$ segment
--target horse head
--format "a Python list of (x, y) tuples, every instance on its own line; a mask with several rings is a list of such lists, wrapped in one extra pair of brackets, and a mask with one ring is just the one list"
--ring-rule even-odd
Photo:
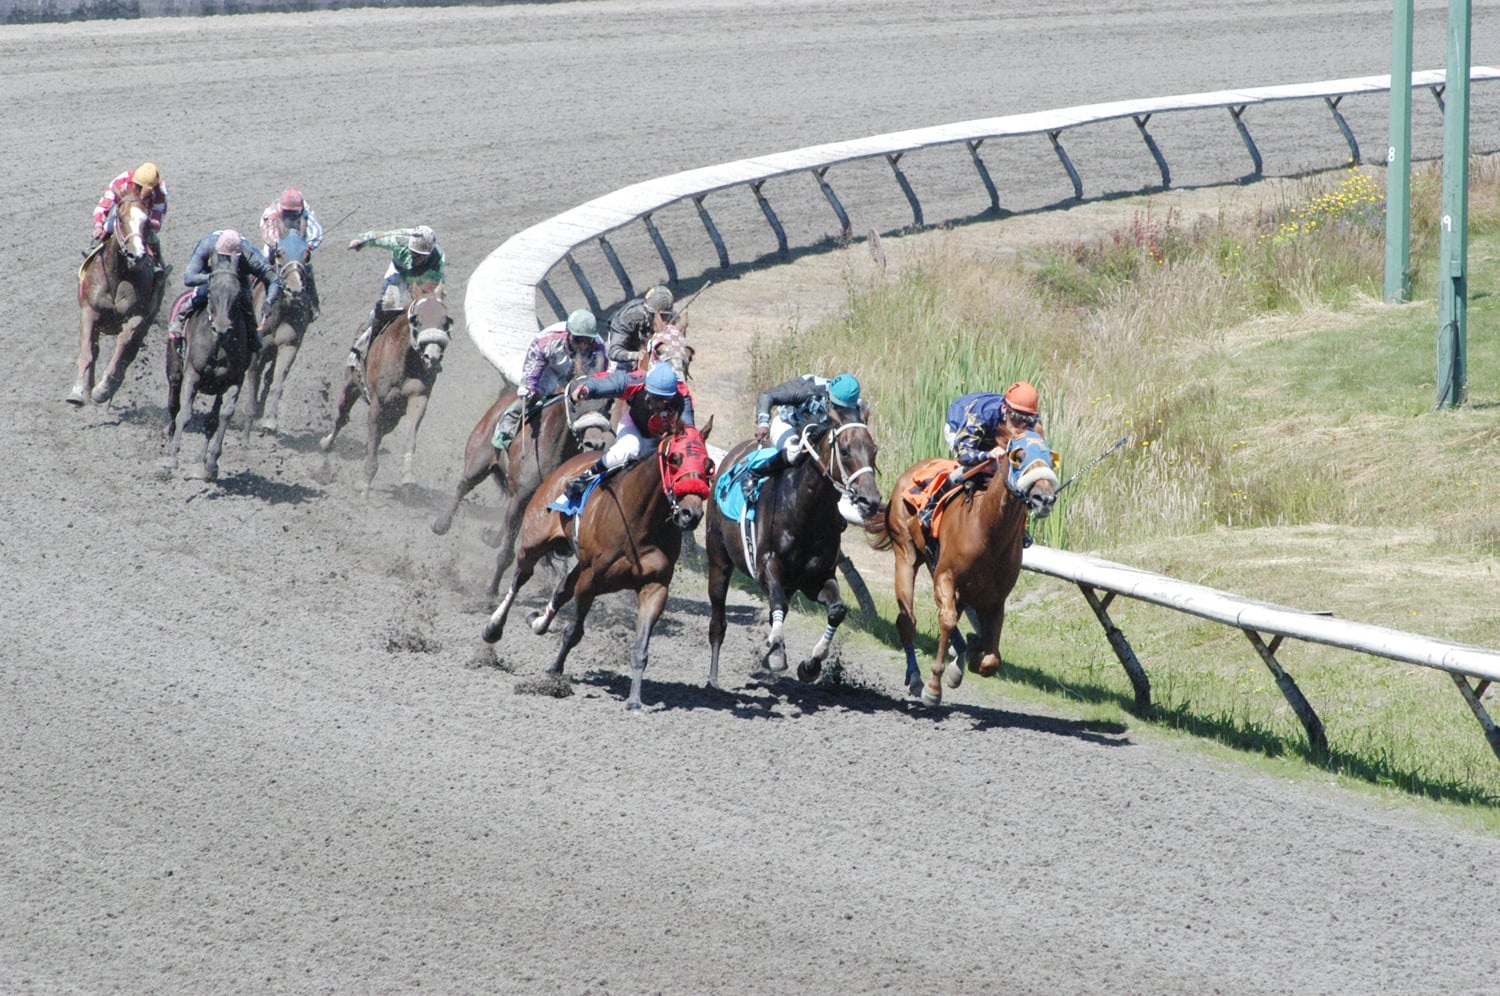
[(609, 413), (613, 406), (613, 399), (588, 399), (578, 402), (572, 400), (573, 391), (581, 376), (568, 384), (562, 393), (568, 426), (581, 451), (599, 452), (607, 448), (614, 442), (616, 435)]
[(1007, 450), (1006, 486), (1008, 490), (1022, 500), (1031, 514), (1038, 518), (1044, 518), (1050, 514), (1056, 499), (1059, 481), (1056, 471), (1058, 457), (1042, 435), (1034, 430), (1026, 430), (1010, 440)]
[(684, 426), (677, 432), (663, 439), (658, 451), (661, 468), (662, 487), (671, 505), (670, 517), (673, 524), (685, 532), (693, 530), (702, 519), (714, 468), (705, 443), (705, 436), (692, 426)]
[(237, 312), (242, 286), (237, 263), (228, 257), (219, 255), (208, 280), (208, 318), (217, 346), (226, 346), (238, 323), (243, 325)]
[(691, 362), (695, 354), (694, 348), (686, 341), (685, 326), (658, 322), (660, 328), (648, 340), (641, 352), (638, 368), (645, 371), (658, 362), (665, 361), (670, 363), (681, 379), (688, 380)]
[(302, 234), (294, 229), (286, 232), (275, 247), (275, 259), (277, 270), (277, 278), (282, 286), (284, 299), (291, 299), (300, 295), (306, 290), (307, 280), (307, 269), (310, 262), (311, 250)]
[(819, 426), (809, 426), (809, 435), (819, 466), (841, 495), (840, 508), (846, 519), (856, 522), (867, 521), (883, 511), (883, 499), (876, 482), (876, 459), (878, 450), (865, 420), (867, 410), (862, 406), (858, 414), (830, 407), (826, 420)]
[(134, 192), (120, 198), (115, 207), (115, 223), (113, 229), (113, 238), (117, 248), (129, 266), (134, 267), (147, 258), (146, 235), (149, 219), (149, 208)]
[(407, 310), (412, 349), (419, 354), (425, 370), (430, 374), (440, 371), (444, 352), (451, 341), (450, 331), (452, 320), (441, 297), (436, 294), (429, 294), (417, 298)]

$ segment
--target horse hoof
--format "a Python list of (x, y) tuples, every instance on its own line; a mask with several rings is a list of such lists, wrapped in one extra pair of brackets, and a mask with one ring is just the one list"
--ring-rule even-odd
[(638, 699), (627, 700), (626, 707), (627, 712), (632, 713), (641, 713), (643, 710), (643, 703)]
[(960, 686), (964, 676), (964, 670), (961, 658), (959, 661), (950, 664), (944, 668), (943, 675), (943, 682), (949, 688), (957, 688)]
[(773, 673), (780, 673), (785, 672), (788, 668), (788, 663), (785, 654), (768, 654), (766, 659), (765, 666), (767, 670)]
[(942, 703), (942, 697), (941, 684), (935, 688), (930, 684), (922, 685), (921, 698), (924, 705), (932, 707), (940, 706)]
[(261, 431), (274, 434), (278, 431), (278, 421), (275, 419), (263, 419), (258, 423), (258, 427)]
[(979, 675), (986, 678), (992, 677), (996, 675), (1000, 668), (1000, 662), (998, 658), (992, 662), (987, 661), (983, 661), (976, 670)]
[(69, 404), (80, 408), (88, 404), (88, 397), (81, 385), (75, 385), (71, 392), (64, 400)]
[(105, 404), (109, 402), (119, 385), (120, 381), (111, 378), (96, 386), (89, 396), (97, 404)]
[(481, 535), (482, 541), (487, 545), (493, 548), (498, 548), (502, 542), (502, 538), (498, 530), (494, 529), (485, 529)]
[(211, 470), (205, 467), (192, 469), (186, 472), (184, 476), (186, 480), (201, 481), (206, 481), (211, 482), (217, 479), (217, 470)]
[(448, 532), (451, 525), (451, 519), (446, 520), (440, 519), (432, 522), (430, 527), (432, 532), (437, 535), (444, 535)]
[(330, 434), (320, 438), (318, 445), (321, 452), (327, 453), (332, 448), (334, 441), (334, 435)]
[(501, 638), (503, 631), (503, 622), (488, 621), (485, 625), (482, 632), (482, 637), (485, 642), (489, 644), (494, 644)]
[(822, 672), (822, 661), (808, 660), (799, 663), (797, 671), (797, 676), (800, 681), (810, 683), (816, 681), (820, 676)]
[(551, 619), (543, 613), (534, 611), (527, 616), (527, 621), (534, 634), (539, 635), (545, 635), (550, 627)]
[(919, 678), (907, 683), (907, 689), (909, 697), (919, 697), (923, 694), (924, 686), (924, 682)]

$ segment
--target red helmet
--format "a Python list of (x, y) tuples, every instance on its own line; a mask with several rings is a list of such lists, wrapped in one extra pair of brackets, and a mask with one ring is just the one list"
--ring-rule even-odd
[(1004, 394), (1005, 403), (1010, 410), (1029, 415), (1037, 415), (1039, 411), (1039, 395), (1035, 387), (1026, 381), (1017, 381), (1007, 388)]
[(281, 194), (279, 200), (279, 206), (281, 210), (291, 212), (301, 212), (304, 207), (304, 199), (302, 193), (297, 188), (287, 188)]

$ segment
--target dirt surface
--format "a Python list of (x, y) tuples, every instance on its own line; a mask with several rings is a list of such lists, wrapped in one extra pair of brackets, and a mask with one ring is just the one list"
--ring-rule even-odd
[[(439, 232), (456, 285), (508, 233), (618, 186), (675, 170), (845, 137), (1090, 101), (1382, 73), (1388, 3), (1016, 3), (1003, 21), (990, 3), (778, 2), (605, 2), (11, 27), (0, 33), (0, 167), (14, 191), (3, 236), (11, 387), (0, 398), (4, 661), (0, 666), (0, 991), (914, 992), (1488, 991), (1496, 973), (1497, 842), (1345, 793), (1226, 768), (1134, 733), (1006, 705), (976, 682), (936, 714), (903, 700), (897, 652), (841, 640), (842, 685), (810, 688), (753, 675), (763, 606), (735, 592), (723, 693), (708, 692), (704, 581), (684, 573), (653, 645), (644, 716), (624, 712), (630, 603), (606, 599), (569, 663), (572, 697), (521, 694), (557, 645), (513, 625), (495, 663), (474, 663), (492, 554), (477, 538), (493, 499), (476, 500), (442, 539), (427, 531), (434, 504), (449, 492), (467, 431), (492, 398), (499, 379), (458, 335), (420, 437), (416, 487), (401, 489), (394, 443), (369, 498), (357, 496), (359, 432), (341, 441), (334, 480), (321, 485), (315, 442), (330, 418), (327, 390), (384, 264), (339, 248), (356, 231), (427, 222)], [(160, 476), (164, 335), (156, 328), (112, 407), (67, 408), (77, 338), (73, 275), (103, 181), (146, 157), (159, 162), (174, 197), (162, 241), (179, 275), (198, 236), (225, 224), (247, 230), (282, 185), (299, 184), (332, 232), (317, 261), (324, 308), (283, 403), (282, 436), (230, 437), (217, 485)], [(794, 326), (837, 301), (838, 252), (713, 288), (695, 308), (703, 408), (742, 418), (745, 335)], [(1245, 155), (1227, 121), (1153, 125), (1183, 186), (1234, 175)], [(1007, 208), (1028, 211), (1069, 194), (1048, 147), (992, 154)], [(907, 162), (932, 220), (985, 207), (966, 157)], [(900, 227), (906, 209), (883, 166), (835, 178), (860, 230)], [(1325, 118), (1275, 131), (1259, 135), (1272, 174), (1330, 161), (1342, 143)], [(775, 247), (752, 202), (718, 218), (739, 262)], [(1075, 232), (1085, 215), (1049, 210), (1001, 221), (992, 242)], [(832, 220), (809, 181), (766, 191), (818, 237)], [(685, 273), (712, 259), (689, 212), (662, 218)], [(1420, 3), (1417, 66), (1441, 64), (1442, 4)], [(1382, 106), (1345, 107), (1367, 149), (1383, 145)], [(1081, 137), (1074, 152), (1089, 184), (1112, 178)], [(1474, 38), (1498, 39), (1495, 2), (1476, 2)], [(1476, 144), (1497, 145), (1493, 103), (1475, 109)], [(638, 286), (653, 280), (646, 248), (624, 246)], [(811, 645), (817, 624), (796, 621), (793, 654)]]

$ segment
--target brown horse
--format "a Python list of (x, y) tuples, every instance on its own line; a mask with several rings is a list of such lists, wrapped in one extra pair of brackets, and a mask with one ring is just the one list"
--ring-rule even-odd
[(325, 455), (332, 450), (338, 433), (347, 424), (353, 403), (363, 395), (368, 403), (365, 473), (361, 491), (368, 491), (377, 472), (380, 442), (405, 415), (410, 429), (403, 461), (402, 484), (415, 484), (413, 465), (417, 433), (449, 343), (452, 320), (441, 297), (441, 285), (420, 296), (388, 322), (372, 339), (363, 367), (348, 367), (345, 382), (336, 406), (334, 426), (318, 443)]
[(236, 264), (227, 262), (218, 263), (208, 279), (207, 307), (193, 314), (184, 326), (182, 339), (169, 339), (167, 353), (168, 405), (168, 449), (161, 465), (164, 470), (175, 469), (180, 446), (197, 394), (213, 394), (213, 406), (204, 423), (206, 442), (202, 468), (187, 475), (191, 479), (215, 480), (226, 427), (234, 412), (246, 371), (252, 361), (251, 329), (239, 303), (241, 283)]
[(665, 361), (672, 364), (681, 379), (688, 379), (690, 366), (696, 350), (688, 342), (686, 336), (687, 326), (685, 316), (676, 324), (665, 323), (659, 319), (655, 322), (657, 329), (640, 352), (637, 369), (645, 371), (657, 362)]
[[(1055, 456), (1041, 434), (1029, 429), (1009, 440), (1003, 476), (951, 500), (940, 512), (938, 538), (930, 536), (906, 498), (915, 483), (931, 477), (935, 466), (952, 461), (924, 460), (905, 471), (896, 483), (884, 522), (870, 529), (878, 538), (878, 549), (894, 549), (898, 633), (907, 657), (907, 687), (928, 705), (941, 704), (943, 682), (955, 689), (962, 680), (966, 657), (974, 654), (957, 630), (959, 618), (968, 608), (975, 611), (980, 625), (977, 672), (986, 677), (997, 673), (1000, 663), (998, 648), (1003, 626), (1005, 602), (1020, 574), (1027, 513), (1043, 518), (1051, 512), (1058, 487)], [(920, 564), (928, 564), (939, 614), (938, 643), (930, 677), (923, 686), (915, 652), (914, 587)], [(958, 655), (955, 662), (944, 667), (950, 638)], [(968, 483), (979, 483), (973, 472), (994, 467), (987, 462), (971, 471)]]
[(569, 651), (580, 641), (589, 609), (597, 596), (629, 589), (638, 594), (636, 633), (631, 655), (632, 679), (627, 709), (641, 709), (641, 687), (652, 631), (664, 608), (685, 532), (691, 532), (702, 518), (712, 467), (704, 441), (711, 430), (711, 423), (701, 433), (688, 426), (659, 441), (655, 453), (601, 480), (576, 516), (551, 507), (567, 479), (585, 468), (593, 457), (581, 454), (551, 472), (528, 504), (522, 524), (515, 574), (510, 587), (484, 628), (483, 638), (492, 644), (501, 638), (509, 611), (521, 587), (530, 579), (538, 562), (545, 556), (573, 556), (576, 560), (554, 590), (544, 612), (532, 618), (531, 627), (536, 634), (545, 634), (561, 607), (576, 597), (575, 617), (548, 672), (560, 676)]
[[(565, 461), (581, 453), (601, 451), (614, 441), (614, 430), (606, 413), (613, 401), (587, 400), (574, 404), (565, 392), (543, 398), (525, 408), (521, 428), (503, 454), (493, 446), (495, 426), (517, 396), (513, 389), (504, 390), (471, 431), (466, 444), (462, 472), (451, 502), (441, 511), (431, 527), (435, 534), (446, 534), (463, 499), (486, 478), (494, 478), (501, 492), (500, 524), (485, 533), (485, 540), (498, 548), (496, 567), (487, 594), (497, 595), (501, 577), (514, 559), (514, 544), (525, 509), (544, 478)], [(574, 370), (581, 375), (589, 373), (577, 362)]]
[(787, 669), (783, 627), (790, 593), (799, 592), (825, 606), (826, 628), (808, 660), (799, 663), (798, 679), (813, 682), (819, 675), (835, 634), (847, 613), (836, 574), (841, 557), (841, 535), (847, 519), (840, 506), (847, 499), (852, 516), (862, 521), (883, 513), (881, 496), (875, 481), (877, 448), (864, 421), (846, 418), (832, 407), (825, 421), (807, 425), (799, 438), (802, 461), (766, 479), (753, 506), (745, 509), (746, 522), (725, 513), (744, 505), (740, 460), (756, 450), (754, 441), (739, 444), (725, 456), (705, 525), (705, 545), (709, 562), (711, 686), (718, 687), (719, 656), (726, 628), (725, 604), (732, 573), (737, 569), (758, 581), (770, 604), (770, 629), (766, 642), (765, 664), (774, 673)]
[[(80, 346), (75, 383), (67, 402), (82, 407), (90, 398), (99, 405), (108, 402), (122, 382), (125, 370), (133, 360), (160, 305), (165, 281), (160, 279), (146, 242), (150, 208), (133, 192), (121, 197), (116, 205), (113, 230), (98, 247), (91, 251), (79, 270), (78, 295), (80, 310)], [(116, 334), (116, 345), (102, 380), (94, 386), (94, 372), (99, 350), (98, 336)]]
[(278, 411), (287, 376), (300, 348), (312, 316), (309, 270), (311, 251), (300, 231), (290, 230), (284, 233), (277, 244), (273, 261), (282, 291), (269, 313), (264, 310), (264, 288), (256, 287), (256, 309), (267, 332), (263, 336), (263, 349), (248, 372), (249, 389), (246, 416), (247, 426), (258, 414), (260, 428), (273, 433), (278, 429)]

